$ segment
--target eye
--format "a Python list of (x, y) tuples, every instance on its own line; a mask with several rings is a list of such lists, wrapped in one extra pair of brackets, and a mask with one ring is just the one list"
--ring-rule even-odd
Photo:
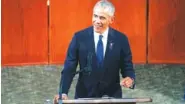
[(106, 18), (102, 16), (100, 16), (101, 21), (102, 20), (105, 20)]
[(94, 17), (97, 18), (99, 16), (95, 14), (94, 13)]

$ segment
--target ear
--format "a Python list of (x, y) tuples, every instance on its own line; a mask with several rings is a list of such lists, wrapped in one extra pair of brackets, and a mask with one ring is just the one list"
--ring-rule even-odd
[(114, 16), (110, 17), (110, 23), (111, 25), (114, 21)]

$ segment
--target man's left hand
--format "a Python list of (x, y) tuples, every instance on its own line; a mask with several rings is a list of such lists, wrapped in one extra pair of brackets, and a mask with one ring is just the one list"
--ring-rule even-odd
[(123, 77), (120, 83), (120, 85), (125, 87), (128, 88), (132, 87), (134, 80), (133, 79), (129, 77), (125, 77), (124, 79)]

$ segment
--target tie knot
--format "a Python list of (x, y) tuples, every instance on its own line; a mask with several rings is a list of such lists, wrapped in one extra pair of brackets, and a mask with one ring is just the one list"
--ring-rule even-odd
[(102, 39), (103, 37), (103, 35), (99, 35), (99, 39)]

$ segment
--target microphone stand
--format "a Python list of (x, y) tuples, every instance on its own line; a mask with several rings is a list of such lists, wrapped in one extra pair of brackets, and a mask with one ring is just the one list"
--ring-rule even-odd
[[(92, 71), (92, 66), (91, 68), (92, 63), (92, 59), (93, 53), (91, 52), (89, 52), (87, 58), (87, 64), (85, 68), (81, 69), (73, 74), (75, 74), (75, 75), (83, 72), (85, 75), (90, 75)], [(62, 85), (60, 84), (62, 84), (60, 81), (59, 95), (58, 104), (62, 104)]]
[(92, 59), (93, 53), (91, 52), (89, 52), (87, 58), (87, 63), (86, 67), (85, 67), (82, 69), (81, 69), (73, 74), (75, 74), (75, 75), (80, 73), (84, 73), (86, 75), (90, 75), (92, 71), (92, 66), (91, 68), (92, 63)]
[(59, 95), (58, 104), (63, 104), (62, 101), (62, 87), (61, 82), (63, 81), (60, 81), (60, 85), (59, 88), (60, 86), (59, 91)]

